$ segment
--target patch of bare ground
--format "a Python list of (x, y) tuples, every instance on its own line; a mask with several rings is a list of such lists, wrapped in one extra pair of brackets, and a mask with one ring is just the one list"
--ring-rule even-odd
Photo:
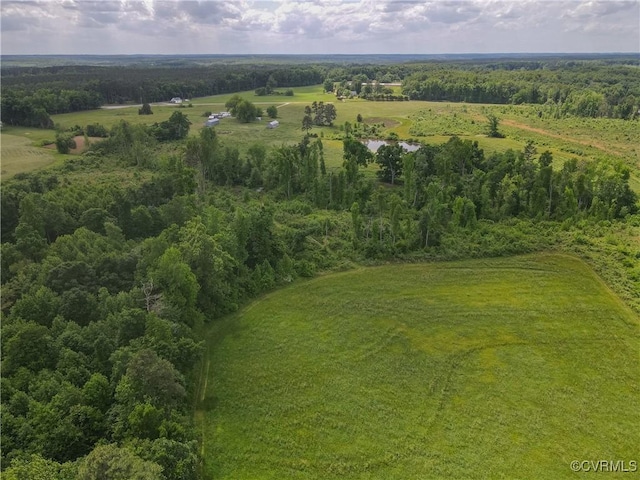
[[(84, 136), (79, 135), (74, 137), (73, 138), (76, 144), (76, 148), (70, 150), (69, 153), (72, 154), (77, 155), (82, 153), (88, 149), (89, 145), (87, 145)], [(89, 143), (90, 144), (104, 140), (104, 138), (98, 137), (88, 137)], [(45, 148), (54, 149), (56, 148), (55, 142), (46, 146)]]
[(363, 119), (364, 123), (371, 125), (374, 124), (383, 124), (385, 128), (390, 128), (395, 127), (401, 125), (401, 122), (389, 118), (379, 117), (369, 117)]

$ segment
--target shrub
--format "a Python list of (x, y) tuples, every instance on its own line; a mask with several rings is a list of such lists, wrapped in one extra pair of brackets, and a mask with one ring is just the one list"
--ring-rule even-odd
[(488, 131), (487, 135), (491, 138), (504, 138), (504, 135), (498, 131), (499, 122), (499, 118), (492, 114), (487, 115), (488, 123)]
[(57, 134), (55, 143), (57, 151), (62, 154), (69, 154), (70, 150), (76, 148), (76, 143), (74, 139), (71, 135)]
[(137, 113), (140, 115), (149, 115), (153, 114), (151, 107), (148, 103), (144, 103)]
[(104, 138), (108, 137), (108, 132), (105, 126), (98, 123), (94, 124), (90, 124), (86, 126), (85, 131), (86, 135), (90, 137), (99, 137)]

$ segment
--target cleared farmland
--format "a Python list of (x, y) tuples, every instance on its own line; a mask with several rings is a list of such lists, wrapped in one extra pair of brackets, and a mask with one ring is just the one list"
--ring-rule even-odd
[(543, 254), (513, 258), (367, 268), (321, 277), (274, 292), (211, 327), (196, 419), (201, 434), (207, 479), (338, 478), (390, 479), (457, 478), (571, 478), (570, 461), (594, 459), (634, 460), (640, 440), (640, 377), (638, 320), (582, 261), (567, 256)]

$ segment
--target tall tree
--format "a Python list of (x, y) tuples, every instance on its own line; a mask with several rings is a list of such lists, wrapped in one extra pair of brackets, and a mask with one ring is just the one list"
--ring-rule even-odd
[(231, 111), (231, 112), (240, 122), (245, 123), (249, 123), (255, 120), (257, 116), (259, 116), (258, 108), (252, 103), (247, 100), (243, 99), (239, 101)]
[(278, 85), (277, 81), (276, 80), (273, 75), (270, 75), (266, 83), (266, 90), (267, 94), (271, 94)]
[(397, 177), (399, 177), (402, 173), (402, 160), (404, 153), (403, 147), (395, 143), (390, 145), (384, 145), (379, 148), (376, 155), (376, 163), (380, 164), (380, 169), (377, 173), (380, 178), (385, 182), (389, 182), (393, 185)]
[(504, 138), (503, 134), (499, 132), (498, 128), (499, 124), (499, 118), (493, 114), (487, 115), (488, 122), (487, 129), (487, 133), (488, 137), (495, 138)]
[(138, 114), (141, 115), (152, 115), (153, 113), (150, 104), (146, 103), (143, 103), (141, 108), (139, 109)]
[(310, 106), (306, 106), (304, 111), (305, 113), (302, 122), (302, 129), (308, 134), (309, 130), (312, 128), (314, 123), (311, 115), (312, 111)]
[(345, 138), (343, 141), (343, 157), (344, 161), (343, 165), (345, 169), (347, 182), (349, 184), (353, 184), (357, 181), (358, 167), (365, 167), (374, 160), (374, 154), (361, 142), (352, 138)]
[(334, 121), (337, 117), (337, 112), (335, 106), (331, 103), (329, 103), (324, 105), (322, 112), (322, 125), (328, 126), (332, 126)]
[(143, 460), (128, 449), (119, 447), (114, 444), (99, 445), (84, 459), (80, 463), (78, 471), (78, 480), (93, 480), (98, 479), (121, 480), (155, 480), (162, 477), (162, 467), (156, 463)]
[(197, 293), (200, 287), (195, 276), (188, 264), (184, 262), (179, 250), (174, 246), (167, 249), (157, 262), (156, 267), (151, 273), (151, 277), (157, 284), (160, 290), (163, 294), (164, 299), (171, 308), (173, 316), (190, 326), (198, 323), (199, 316), (195, 309), (197, 297)]
[(266, 109), (267, 115), (271, 118), (277, 118), (278, 114), (278, 110), (276, 106), (275, 105), (271, 105)]
[(427, 187), (425, 193), (426, 200), (425, 204), (420, 211), (419, 224), (424, 247), (434, 246), (439, 244), (441, 235), (447, 222), (448, 206), (445, 201), (445, 196), (443, 186), (437, 182), (431, 182)]

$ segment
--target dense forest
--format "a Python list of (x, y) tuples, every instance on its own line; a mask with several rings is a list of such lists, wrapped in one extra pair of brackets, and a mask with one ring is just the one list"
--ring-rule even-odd
[[(393, 141), (372, 153), (360, 140), (370, 136), (372, 127), (361, 121), (341, 125), (342, 167), (327, 168), (323, 138), (309, 130), (328, 128), (336, 117), (334, 105), (316, 101), (305, 109), (298, 138), (274, 148), (257, 143), (242, 152), (211, 127), (189, 136), (191, 121), (178, 109), (164, 122), (135, 125), (123, 121), (100, 133), (104, 138), (83, 154), (52, 167), (3, 180), (1, 203), (2, 422), (1, 453), (2, 477), (9, 479), (199, 479), (204, 465), (192, 412), (200, 391), (198, 366), (204, 355), (207, 326), (267, 291), (320, 272), (346, 270), (356, 265), (496, 256), (547, 250), (575, 253), (586, 259), (631, 308), (640, 315), (638, 253), (614, 241), (615, 234), (626, 235), (640, 224), (639, 198), (629, 185), (630, 167), (618, 160), (571, 159), (558, 166), (549, 150), (530, 141), (521, 149), (486, 153), (477, 142), (455, 136), (439, 144), (424, 144), (410, 154)], [(481, 67), (470, 63), (350, 65), (320, 63), (309, 66), (237, 65), (180, 68), (133, 66), (125, 77), (118, 67), (3, 67), (2, 121), (50, 128), (49, 113), (96, 107), (104, 102), (134, 102), (262, 88), (317, 84), (324, 80), (341, 85), (401, 81), (408, 96), (433, 95), (439, 78), (454, 89), (437, 95), (461, 95), (455, 100), (553, 104), (561, 115), (592, 115), (577, 110), (581, 97), (595, 95), (609, 106), (596, 115), (618, 116), (628, 99), (638, 109), (638, 69), (621, 63), (573, 61), (556, 70), (557, 60), (497, 61)], [(473, 85), (479, 96), (467, 99), (464, 85)]]
[[(201, 332), (206, 324), (231, 311), (262, 292), (316, 272), (362, 262), (416, 258), (451, 258), (524, 252), (561, 245), (563, 230), (588, 231), (604, 222), (630, 221), (638, 211), (638, 198), (628, 187), (629, 169), (623, 165), (572, 161), (554, 170), (551, 154), (529, 143), (524, 150), (486, 155), (475, 142), (452, 137), (448, 142), (407, 153), (397, 145), (384, 146), (373, 154), (348, 131), (343, 141), (344, 165), (339, 171), (326, 171), (321, 140), (304, 135), (298, 144), (269, 149), (255, 144), (244, 157), (231, 145), (223, 145), (213, 129), (203, 129), (199, 136), (179, 140), (154, 136), (154, 128), (122, 123), (113, 128), (108, 139), (96, 145), (83, 157), (46, 172), (19, 175), (2, 187), (2, 356), (3, 462), (8, 478), (29, 478), (37, 468), (51, 478), (95, 478), (96, 472), (124, 464), (128, 478), (198, 479), (200, 460), (190, 409), (197, 387), (194, 368), (202, 354)], [(102, 183), (69, 181), (70, 176), (105, 169)], [(109, 168), (135, 170), (132, 182), (110, 177)], [(378, 167), (378, 180), (363, 175), (364, 169)], [(634, 286), (621, 280), (621, 293)]]
[(281, 63), (229, 63), (224, 60), (204, 65), (193, 62), (182, 62), (179, 66), (147, 64), (120, 66), (84, 65), (49, 66), (2, 66), (2, 120), (7, 124), (48, 128), (53, 127), (49, 115), (97, 108), (103, 104), (162, 102), (176, 96), (189, 98), (241, 91), (312, 85), (327, 82), (339, 84), (338, 89), (355, 91), (365, 98), (376, 99), (372, 92), (362, 92), (364, 84), (402, 82), (402, 95), (391, 98), (398, 101), (404, 99), (479, 103), (512, 104), (528, 103), (544, 105), (556, 117), (571, 115), (583, 117), (636, 118), (640, 107), (640, 73), (637, 60), (626, 56), (614, 56), (608, 59), (564, 59), (553, 58), (442, 62), (344, 65), (327, 62), (302, 64)]
[(189, 98), (250, 90), (266, 86), (270, 79), (280, 87), (304, 86), (322, 83), (324, 72), (319, 66), (218, 65), (209, 67), (191, 65), (179, 68), (161, 67), (122, 67), (84, 66), (61, 67), (11, 67), (2, 69), (2, 118), (6, 124), (41, 127), (45, 128), (50, 125), (42, 119), (43, 115), (93, 109), (105, 104), (158, 102), (167, 101), (173, 97)]
[(403, 93), (413, 99), (440, 101), (441, 100), (475, 103), (511, 104), (544, 104), (554, 109), (557, 117), (568, 115), (583, 117), (602, 117), (631, 119), (637, 117), (640, 104), (640, 87), (637, 68), (624, 65), (592, 67), (585, 65), (576, 65), (556, 67), (535, 64), (511, 70), (491, 69), (459, 71), (452, 72), (445, 69), (417, 72), (404, 79)]

